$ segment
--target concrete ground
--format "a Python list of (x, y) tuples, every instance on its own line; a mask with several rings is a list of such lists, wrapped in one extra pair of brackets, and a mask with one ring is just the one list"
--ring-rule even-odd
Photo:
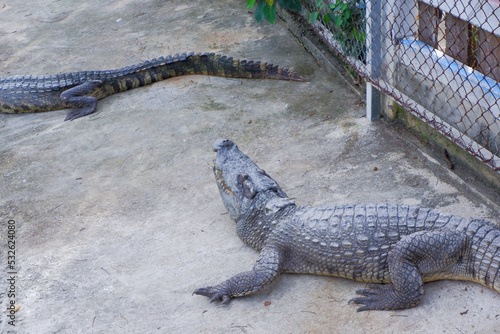
[[(231, 139), (282, 185), (283, 189), (300, 204), (327, 205), (372, 202), (402, 203), (435, 208), (463, 216), (486, 218), (498, 222), (500, 207), (449, 170), (444, 159), (404, 132), (382, 122), (370, 123), (365, 119), (363, 102), (338, 78), (327, 75), (281, 24), (257, 24), (245, 8), (245, 1), (73, 0), (13, 0), (0, 2), (0, 76), (53, 74), (68, 71), (118, 68), (156, 57), (186, 51), (213, 51), (241, 58), (271, 62), (292, 68), (311, 79), (311, 83), (232, 79), (197, 76), (176, 78), (100, 100), (97, 114), (70, 122), (63, 122), (66, 111), (18, 115), (0, 115), (0, 216), (2, 227), (1, 277), (7, 276), (7, 220), (16, 221), (16, 266), (15, 299), (3, 294), (0, 330), (6, 333), (418, 333), (499, 333), (500, 293), (470, 282), (443, 281), (426, 284), (426, 294), (417, 308), (401, 311), (356, 313), (356, 305), (346, 303), (363, 284), (339, 278), (302, 275), (282, 275), (275, 284), (261, 293), (232, 301), (228, 307), (209, 303), (206, 297), (190, 295), (196, 288), (215, 284), (236, 273), (250, 268), (259, 255), (240, 241), (220, 199), (211, 169), (212, 142), (221, 136)], [(5, 309), (12, 299), (16, 303), (15, 326), (9, 325)]]

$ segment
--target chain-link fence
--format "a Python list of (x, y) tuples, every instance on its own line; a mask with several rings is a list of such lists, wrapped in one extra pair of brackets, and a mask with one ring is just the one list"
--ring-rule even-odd
[(315, 12), (320, 14), (312, 25), (316, 32), (348, 62), (350, 66), (380, 91), (390, 96), (418, 117), (495, 170), (500, 170), (500, 0), (326, 0), (322, 2), (315, 0), (302, 0), (305, 9), (301, 14), (311, 19)]

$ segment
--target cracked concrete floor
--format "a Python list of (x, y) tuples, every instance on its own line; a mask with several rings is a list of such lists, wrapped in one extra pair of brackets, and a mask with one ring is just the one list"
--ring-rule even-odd
[(10, 300), (4, 293), (0, 329), (7, 333), (348, 333), (399, 332), (426, 333), (498, 333), (500, 294), (474, 283), (443, 281), (427, 284), (425, 297), (418, 307), (405, 311), (355, 313), (357, 306), (346, 303), (363, 284), (339, 278), (283, 274), (273, 286), (258, 294), (232, 301), (228, 307), (209, 303), (207, 298), (191, 295), (193, 289), (215, 283), (251, 267), (258, 254), (238, 240), (233, 223), (225, 213), (211, 170), (212, 142), (219, 137), (229, 137), (270, 174), (298, 204), (325, 205), (372, 202), (385, 202), (421, 205), (464, 216), (486, 218), (498, 222), (499, 207), (463, 182), (432, 154), (389, 125), (367, 122), (362, 103), (339, 78), (328, 76), (282, 25), (257, 24), (240, 1), (160, 1), (156, 0), (58, 1), (12, 0), (0, 4), (0, 76), (52, 74), (69, 71), (118, 68), (163, 55), (187, 51), (213, 51), (241, 58), (271, 62), (293, 68), (312, 79), (311, 83), (232, 79), (195, 76), (176, 78), (100, 100), (97, 114), (71, 122), (63, 122), (66, 111), (18, 115), (0, 115), (0, 216), (2, 223), (1, 275), (6, 275), (7, 220), (16, 221), (16, 327), (10, 326), (5, 309)]

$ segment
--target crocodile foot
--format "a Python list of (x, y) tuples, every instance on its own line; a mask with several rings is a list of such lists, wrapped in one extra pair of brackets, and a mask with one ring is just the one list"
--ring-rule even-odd
[(65, 119), (63, 120), (67, 121), (69, 120), (71, 121), (76, 119), (87, 115), (92, 113), (96, 110), (97, 100), (97, 99), (90, 97), (83, 97), (80, 99), (88, 99), (88, 105), (87, 107), (74, 109), (68, 112)]
[(203, 288), (196, 289), (193, 293), (193, 294), (202, 295), (208, 297), (210, 297), (210, 303), (211, 303), (217, 300), (221, 301), (222, 304), (228, 304), (231, 298), (231, 296), (219, 285), (214, 287), (211, 286)]
[(93, 80), (82, 83), (82, 84), (71, 88), (61, 93), (60, 97), (64, 107), (69, 108), (74, 108), (74, 110), (68, 112), (65, 121), (69, 120), (73, 120), (87, 115), (92, 113), (96, 110), (97, 102), (97, 98), (90, 95), (96, 93), (98, 89), (102, 86), (103, 82), (99, 80)]
[(414, 307), (420, 300), (421, 295), (417, 294), (411, 296), (399, 293), (392, 284), (369, 285), (369, 288), (357, 290), (356, 293), (363, 296), (354, 298), (348, 301), (358, 304), (363, 304), (364, 306), (358, 308), (357, 312), (368, 310), (396, 310)]

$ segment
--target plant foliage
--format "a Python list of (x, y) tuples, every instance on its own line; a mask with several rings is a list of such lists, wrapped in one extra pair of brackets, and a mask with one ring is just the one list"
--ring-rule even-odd
[[(340, 43), (342, 47), (342, 51), (347, 55), (352, 56), (361, 60), (364, 60), (366, 51), (365, 46), (366, 31), (365, 26), (365, 4), (364, 0), (336, 0), (336, 2), (328, 4), (328, 12), (324, 15), (323, 20), (325, 24), (332, 23), (336, 28), (335, 37)], [(319, 13), (319, 12), (324, 4), (322, 0), (321, 0), (315, 5), (319, 9), (314, 13)], [(311, 24), (315, 20), (310, 20)]]
[(281, 7), (297, 11), (299, 11), (302, 9), (302, 5), (300, 4), (299, 0), (265, 0), (247, 0), (247, 8), (251, 9), (255, 7), (254, 12), (254, 16), (257, 22), (262, 22), (264, 18), (269, 22), (273, 24), (276, 20), (276, 3), (278, 3)]
[[(341, 44), (342, 50), (346, 55), (351, 56), (364, 61), (366, 52), (365, 47), (365, 40), (366, 36), (365, 25), (365, 0), (335, 0), (335, 2), (321, 0), (317, 0), (314, 5), (315, 11), (308, 13), (308, 20), (311, 25), (317, 20), (322, 19), (323, 23), (328, 26), (334, 35), (335, 39)], [(302, 6), (299, 0), (247, 0), (247, 9), (254, 9), (254, 15), (257, 22), (262, 22), (264, 19), (273, 24), (276, 19), (276, 4), (282, 7), (296, 11), (302, 11)]]

